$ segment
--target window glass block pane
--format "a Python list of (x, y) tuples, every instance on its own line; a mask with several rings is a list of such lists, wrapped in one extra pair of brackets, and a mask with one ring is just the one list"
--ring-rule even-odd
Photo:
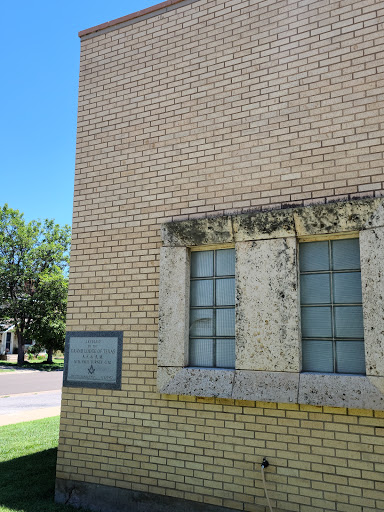
[(332, 337), (331, 312), (331, 307), (302, 307), (301, 312), (302, 334), (302, 338)]
[(214, 336), (213, 315), (213, 310), (209, 309), (190, 309), (190, 336)]
[(342, 373), (365, 374), (365, 364), (364, 341), (336, 341), (336, 367), (338, 373)]
[(301, 243), (299, 246), (300, 271), (304, 272), (306, 271), (329, 270), (329, 251), (328, 242), (327, 241), (323, 242), (313, 242)]
[(304, 340), (303, 343), (302, 363), (303, 371), (314, 372), (333, 372), (333, 345), (332, 341), (326, 340)]
[(213, 347), (213, 343), (214, 343), (212, 339), (190, 339), (189, 362), (189, 366), (208, 367), (214, 367), (213, 353), (214, 355)]
[(190, 286), (190, 304), (192, 307), (197, 306), (213, 306), (213, 280), (199, 280), (197, 281), (191, 281)]
[(333, 273), (334, 303), (342, 303), (346, 304), (351, 303), (358, 304), (362, 302), (361, 276), (360, 272), (350, 272), (346, 273)]
[(331, 242), (332, 244), (332, 250), (333, 270), (360, 269), (360, 260), (359, 239), (358, 238), (354, 239), (335, 240)]
[(216, 305), (220, 306), (227, 305), (235, 305), (235, 279), (227, 278), (229, 279), (216, 279)]
[(234, 308), (232, 309), (216, 309), (216, 336), (235, 336), (235, 312)]
[(330, 291), (330, 274), (305, 274), (300, 276), (300, 286), (301, 304), (328, 304), (331, 302)]
[(334, 308), (335, 320), (335, 333), (336, 337), (349, 338), (363, 338), (364, 335), (363, 330), (363, 314), (361, 306), (338, 306)]
[(198, 277), (208, 277), (213, 276), (213, 251), (202, 251), (198, 252), (191, 252), (191, 278)]
[(216, 366), (220, 368), (235, 368), (235, 339), (216, 339)]
[(235, 249), (225, 249), (221, 250), (216, 250), (216, 276), (235, 275)]

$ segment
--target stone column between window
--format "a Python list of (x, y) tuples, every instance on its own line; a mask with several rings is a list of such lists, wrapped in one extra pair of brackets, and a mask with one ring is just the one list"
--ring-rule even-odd
[(236, 375), (233, 393), (234, 397), (253, 400), (257, 395), (259, 400), (289, 402), (296, 402), (298, 390), (301, 353), (300, 324), (298, 297), (297, 254), (297, 245), (294, 237), (248, 242), (240, 242), (236, 244), (237, 267), (236, 284), (236, 370), (240, 370)]

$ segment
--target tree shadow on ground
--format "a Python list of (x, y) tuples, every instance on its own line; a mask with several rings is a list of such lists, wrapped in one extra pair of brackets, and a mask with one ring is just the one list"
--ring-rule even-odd
[(1, 477), (0, 490), (0, 510), (24, 512), (65, 512), (78, 511), (82, 509), (76, 509), (70, 506), (61, 505), (54, 503), (55, 474), (57, 449), (53, 448), (0, 463), (0, 473)]
[(6, 361), (0, 361), (0, 368), (5, 369), (10, 369), (23, 371), (24, 370), (35, 370), (48, 372), (55, 371), (63, 371), (64, 362), (55, 363), (49, 364), (44, 361), (42, 362), (33, 362), (25, 361), (23, 365), (20, 366), (12, 362)]

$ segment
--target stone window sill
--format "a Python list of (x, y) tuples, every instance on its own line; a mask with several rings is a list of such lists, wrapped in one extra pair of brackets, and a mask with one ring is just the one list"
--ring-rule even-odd
[(242, 400), (300, 404), (367, 409), (384, 410), (384, 377), (376, 377), (360, 375), (329, 374), (255, 371), (221, 369), (158, 367), (158, 386), (160, 393), (237, 399)]

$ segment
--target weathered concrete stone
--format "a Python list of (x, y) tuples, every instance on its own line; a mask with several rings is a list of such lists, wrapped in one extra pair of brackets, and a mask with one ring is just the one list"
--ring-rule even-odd
[(218, 244), (233, 243), (232, 217), (226, 216), (217, 217), (200, 219), (163, 224), (161, 234), (164, 245), (169, 246), (196, 246), (214, 244)]
[(384, 227), (384, 198), (378, 198), (371, 201), (372, 213), (365, 224), (365, 228), (368, 229), (378, 227)]
[(158, 366), (157, 371), (157, 387), (159, 391), (159, 392), (163, 392), (162, 390), (166, 388), (166, 387), (183, 368), (184, 367), (169, 367), (171, 366), (164, 367)]
[(195, 396), (214, 397), (231, 398), (235, 371), (233, 370), (193, 368), (183, 368), (166, 384), (158, 390), (162, 393), (167, 394), (191, 395)]
[(233, 217), (233, 223), (234, 237), (236, 242), (288, 237), (295, 237), (295, 227), (292, 209), (286, 210), (274, 210), (238, 215)]
[(197, 396), (230, 398), (234, 399), (283, 403), (293, 403), (367, 409), (384, 410), (384, 377), (342, 375), (334, 374), (322, 374), (286, 372), (267, 372), (259, 371), (185, 368), (158, 368), (158, 387), (160, 393)]
[(328, 234), (359, 231), (371, 226), (373, 222), (377, 223), (382, 222), (383, 216), (378, 211), (382, 201), (381, 199), (374, 200), (369, 199), (344, 202), (337, 202), (320, 205), (314, 205), (309, 207), (293, 209), (293, 213), (295, 224), (296, 233), (298, 237), (314, 235)]
[(167, 246), (195, 246), (267, 239), (324, 235), (339, 233), (355, 232), (376, 227), (384, 227), (384, 198), (378, 198), (328, 203), (295, 208), (254, 212), (237, 215), (188, 220), (163, 224), (161, 230), (163, 243)]
[(367, 376), (367, 377), (371, 383), (382, 396), (384, 397), (384, 377), (371, 376)]
[(299, 373), (277, 372), (237, 371), (235, 377), (232, 398), (244, 400), (256, 400), (269, 402), (288, 403), (297, 403), (299, 380)]
[(384, 290), (384, 228), (376, 228), (360, 232), (360, 251), (363, 304), (364, 331), (366, 362), (366, 371), (367, 375), (380, 376), (384, 376), (384, 310), (383, 306)]
[(253, 242), (241, 242), (236, 244), (237, 261), (236, 266), (237, 277), (236, 286), (236, 369), (278, 372), (298, 372), (300, 368), (300, 325), (298, 303), (298, 288), (296, 262), (296, 240), (292, 238), (282, 239)]
[[(161, 254), (160, 311), (159, 317), (158, 388), (162, 393), (287, 402), (362, 408), (371, 407), (378, 409), (382, 407), (384, 367), (384, 313), (381, 305), (384, 293), (384, 229), (384, 199), (371, 199), (312, 206), (288, 210), (264, 212), (228, 217), (196, 220), (165, 225), (163, 232), (165, 243), (173, 247), (163, 247)], [(360, 237), (367, 377), (358, 376), (303, 374), (299, 377), (301, 353), (300, 325), (295, 232), (299, 236), (313, 236), (359, 231)], [(228, 243), (238, 239), (236, 246), (236, 371), (188, 368), (189, 266), (188, 246)]]
[(158, 361), (158, 366), (173, 366), (180, 367), (188, 364), (189, 315), (189, 261), (188, 252), (185, 247), (162, 247), (160, 255), (160, 279), (159, 302), (159, 328)]
[(357, 376), (330, 374), (305, 374), (300, 374), (298, 402), (302, 404), (323, 405), (338, 407), (384, 410), (384, 395), (378, 390), (377, 386), (372, 383), (368, 377), (362, 376)]

